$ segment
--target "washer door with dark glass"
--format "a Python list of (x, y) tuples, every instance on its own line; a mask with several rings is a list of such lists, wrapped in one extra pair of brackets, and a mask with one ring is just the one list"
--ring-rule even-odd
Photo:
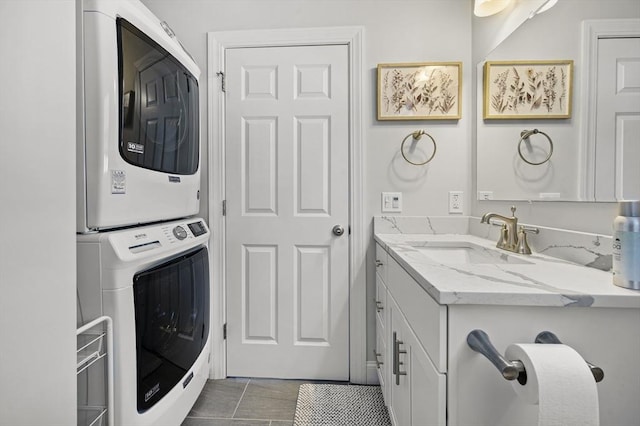
[[(209, 301), (208, 256), (206, 246), (197, 250), (186, 253), (161, 265), (136, 274), (133, 280), (136, 332), (137, 390), (137, 406), (139, 413), (149, 409), (173, 388), (185, 376), (200, 354), (206, 343), (209, 331)], [(188, 378), (180, 385), (186, 387), (189, 382)]]

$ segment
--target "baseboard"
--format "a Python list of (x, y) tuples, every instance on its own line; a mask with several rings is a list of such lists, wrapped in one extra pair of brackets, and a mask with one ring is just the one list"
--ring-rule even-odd
[(377, 372), (377, 366), (375, 361), (367, 361), (366, 370), (367, 384), (372, 385), (379, 384), (379, 380)]

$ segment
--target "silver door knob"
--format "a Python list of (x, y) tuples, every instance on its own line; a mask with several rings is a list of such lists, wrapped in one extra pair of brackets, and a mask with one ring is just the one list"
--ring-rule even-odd
[(335, 225), (332, 229), (333, 234), (337, 236), (340, 236), (344, 234), (344, 229), (343, 227), (339, 225)]

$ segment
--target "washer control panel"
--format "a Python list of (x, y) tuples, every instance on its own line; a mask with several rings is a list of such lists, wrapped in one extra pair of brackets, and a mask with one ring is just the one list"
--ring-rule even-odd
[(202, 219), (195, 219), (191, 221), (183, 221), (162, 226), (162, 231), (168, 243), (172, 244), (197, 238), (202, 236), (206, 236), (209, 232), (206, 225)]
[(189, 223), (188, 226), (195, 237), (199, 236), (206, 233), (207, 231), (203, 221), (196, 221), (198, 222)]
[(87, 235), (84, 239), (88, 241), (99, 240), (109, 244), (114, 250), (119, 258), (127, 261), (132, 259), (163, 252), (183, 247), (187, 248), (198, 243), (206, 243), (210, 233), (205, 222), (200, 218), (189, 219), (127, 229), (119, 231)]

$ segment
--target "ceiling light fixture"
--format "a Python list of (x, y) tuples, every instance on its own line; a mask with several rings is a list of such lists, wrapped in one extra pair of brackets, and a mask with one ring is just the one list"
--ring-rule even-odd
[(511, 1), (512, 0), (475, 0), (474, 7), (474, 15), (481, 17), (485, 17), (493, 15), (500, 12), (506, 8)]

